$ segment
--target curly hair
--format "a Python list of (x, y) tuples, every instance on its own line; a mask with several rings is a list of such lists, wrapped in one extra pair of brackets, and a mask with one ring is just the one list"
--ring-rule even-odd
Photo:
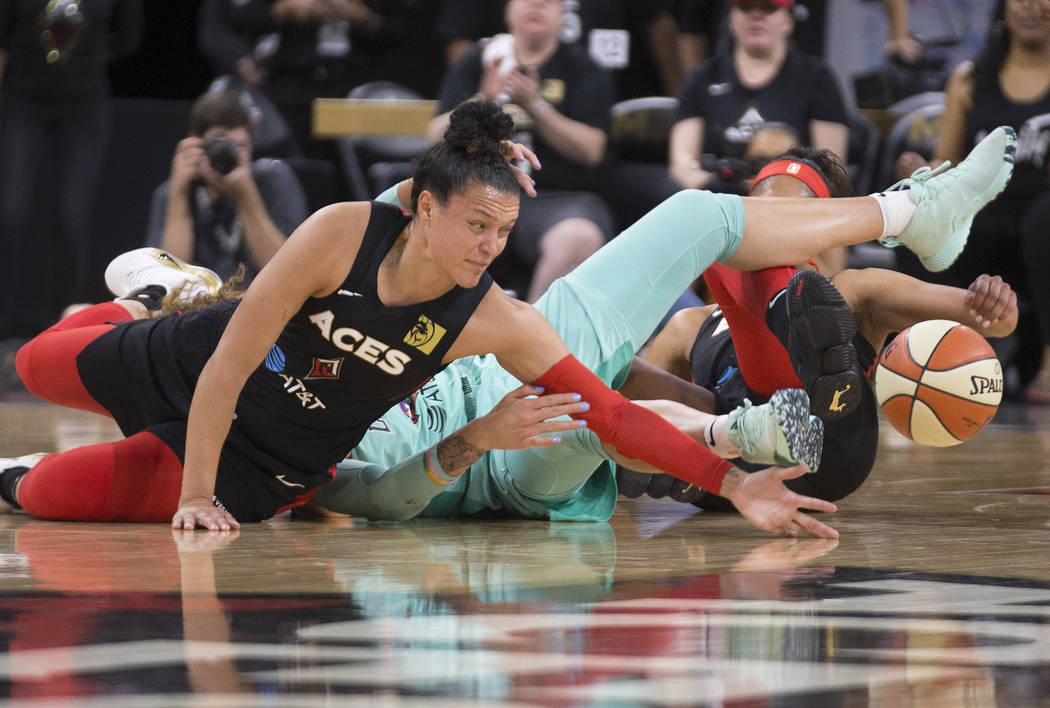
[(226, 280), (222, 284), (216, 294), (206, 293), (199, 293), (195, 295), (184, 295), (189, 291), (196, 288), (192, 283), (184, 283), (170, 292), (162, 299), (160, 309), (150, 312), (150, 318), (157, 319), (171, 314), (188, 312), (202, 309), (223, 300), (232, 299), (240, 299), (245, 293), (244, 283), (247, 271), (244, 263), (239, 263), (235, 272)]
[(447, 203), (449, 198), (473, 183), (490, 185), (502, 192), (518, 195), (520, 187), (507, 160), (502, 141), (511, 139), (513, 120), (493, 101), (471, 100), (461, 104), (451, 114), (449, 127), (441, 141), (428, 149), (418, 160), (413, 176), (412, 209), (416, 205), (423, 190), (429, 191), (440, 203)]

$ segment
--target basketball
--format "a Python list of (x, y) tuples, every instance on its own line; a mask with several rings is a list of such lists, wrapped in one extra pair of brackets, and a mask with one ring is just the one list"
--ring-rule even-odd
[(1001, 366), (991, 346), (982, 336), (967, 326), (949, 320), (930, 320), (918, 323), (900, 333), (884, 348), (875, 371), (873, 384), (878, 403), (885, 417), (898, 432), (923, 445), (943, 447), (959, 444), (975, 435), (991, 420), (997, 410), (1003, 392), (1003, 375)]

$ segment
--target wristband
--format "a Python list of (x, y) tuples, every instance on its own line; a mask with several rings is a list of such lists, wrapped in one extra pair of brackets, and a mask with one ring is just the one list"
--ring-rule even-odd
[(425, 470), (432, 481), (437, 484), (443, 486), (447, 486), (457, 478), (449, 476), (443, 469), (437, 457), (436, 449), (436, 445), (427, 449), (424, 454), (423, 461)]

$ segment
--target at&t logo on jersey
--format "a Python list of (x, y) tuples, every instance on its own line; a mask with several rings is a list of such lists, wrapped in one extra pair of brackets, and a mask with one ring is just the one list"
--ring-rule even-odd
[(333, 329), (334, 315), (330, 309), (309, 316), (309, 320), (317, 326), (325, 340), (331, 342), (336, 348), (353, 354), (360, 359), (375, 366), (383, 372), (395, 376), (404, 372), (405, 364), (411, 361), (411, 356), (355, 329), (348, 327), (341, 327)]
[(265, 367), (270, 371), (276, 373), (283, 371), (286, 363), (286, 357), (280, 347), (274, 344), (264, 361)]
[(446, 333), (446, 329), (423, 315), (420, 315), (417, 321), (402, 340), (425, 354), (430, 354)]

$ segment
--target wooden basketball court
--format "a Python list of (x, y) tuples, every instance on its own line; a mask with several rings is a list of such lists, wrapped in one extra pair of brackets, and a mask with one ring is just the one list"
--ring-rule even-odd
[[(496, 521), (424, 521), (385, 525), (280, 518), (227, 534), (173, 532), (162, 524), (45, 523), (19, 514), (0, 516), (0, 671), (5, 706), (673, 706), (1050, 706), (1050, 408), (1004, 406), (991, 426), (970, 442), (948, 449), (919, 448), (885, 427), (876, 469), (868, 483), (827, 519), (841, 531), (841, 541), (787, 540), (761, 534), (735, 515), (707, 513), (667, 500), (624, 500), (609, 524)], [(5, 457), (117, 438), (115, 426), (101, 417), (11, 396), (0, 402), (0, 442)]]

